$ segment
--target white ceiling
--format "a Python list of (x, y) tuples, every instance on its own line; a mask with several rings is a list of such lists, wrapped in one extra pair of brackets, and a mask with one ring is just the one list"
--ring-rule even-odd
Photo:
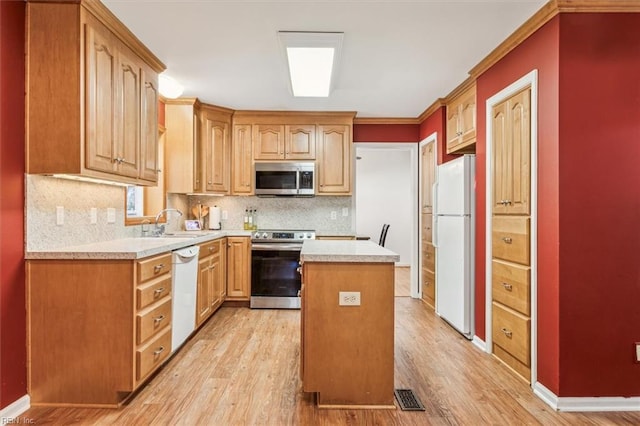
[[(544, 4), (546, 0), (416, 0), (403, 1), (383, 0), (279, 0), (103, 0), (104, 4), (144, 43), (167, 65), (167, 73), (185, 86), (184, 96), (195, 96), (204, 102), (241, 110), (299, 110), (356, 111), (359, 117), (417, 117), (438, 98), (445, 96), (466, 78), (470, 70)], [(286, 68), (279, 46), (277, 31), (344, 31), (342, 56), (334, 89), (329, 98), (294, 98), (290, 93)]]

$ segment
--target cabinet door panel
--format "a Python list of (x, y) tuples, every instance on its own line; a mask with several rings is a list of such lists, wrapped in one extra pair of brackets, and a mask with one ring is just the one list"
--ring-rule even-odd
[(433, 196), (432, 191), (433, 184), (435, 183), (435, 166), (436, 168), (434, 143), (429, 143), (422, 148), (421, 156), (422, 156), (421, 160), (422, 190), (422, 213), (432, 213)]
[(249, 293), (251, 266), (251, 256), (250, 239), (245, 237), (229, 237), (228, 240), (227, 295), (228, 297), (236, 299), (248, 300), (250, 295)]
[(476, 101), (475, 86), (464, 94), (460, 107), (460, 129), (461, 145), (476, 139)]
[(447, 120), (446, 127), (447, 147), (448, 151), (460, 143), (459, 136), (459, 106), (456, 102), (456, 104), (447, 105)]
[(211, 280), (211, 257), (208, 257), (199, 261), (199, 269), (196, 300), (196, 325), (198, 326), (204, 322), (208, 318), (211, 313), (211, 288), (210, 284)]
[(316, 144), (315, 141), (315, 125), (287, 125), (285, 128), (285, 157), (288, 159), (315, 159)]
[(348, 126), (337, 125), (339, 126), (318, 126), (319, 143), (318, 150), (318, 181), (319, 183), (317, 192), (320, 194), (326, 193), (347, 194), (351, 192), (351, 140)]
[(116, 156), (114, 151), (116, 116), (116, 47), (114, 41), (106, 29), (96, 26), (86, 24), (86, 38), (85, 45), (86, 67), (85, 109), (86, 117), (86, 138), (85, 165), (89, 169), (107, 172), (114, 172), (116, 165), (113, 160)]
[(205, 159), (205, 170), (206, 184), (205, 186), (207, 191), (222, 193), (228, 193), (229, 187), (229, 154), (228, 127), (227, 123), (215, 120), (205, 119), (206, 126)]
[(254, 158), (256, 160), (265, 160), (284, 159), (284, 125), (271, 125), (257, 124), (253, 126), (253, 136)]
[(122, 51), (118, 56), (118, 119), (118, 128), (115, 153), (118, 173), (124, 175), (132, 177), (138, 177), (139, 169), (140, 125), (141, 97), (140, 92), (141, 70), (137, 60)]
[(234, 125), (232, 144), (232, 186), (231, 190), (233, 194), (244, 194), (248, 195), (253, 193), (253, 169), (252, 164), (253, 156), (251, 134), (251, 125)]
[(157, 183), (158, 177), (159, 162), (158, 155), (158, 88), (157, 79), (154, 74), (143, 70), (142, 77), (143, 86), (142, 88), (141, 123), (142, 129), (141, 134), (142, 138), (141, 147), (141, 163), (140, 178)]

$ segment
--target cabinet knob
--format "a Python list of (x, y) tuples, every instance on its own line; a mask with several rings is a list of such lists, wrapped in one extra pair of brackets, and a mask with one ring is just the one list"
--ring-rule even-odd
[(154, 318), (154, 323), (156, 323), (156, 324), (164, 320), (165, 318), (164, 314), (159, 316)]
[(157, 273), (164, 268), (165, 265), (163, 264), (159, 264), (154, 266), (154, 272)]
[(504, 282), (503, 281), (502, 286), (503, 286), (505, 290), (510, 291), (512, 291), (512, 285)]
[(512, 331), (511, 331), (506, 328), (503, 328), (500, 330), (504, 333), (507, 338), (511, 338), (512, 336)]
[(502, 240), (507, 244), (511, 244), (512, 242), (512, 238), (508, 237), (502, 237)]
[(154, 298), (156, 298), (165, 291), (164, 287), (160, 287), (162, 288), (155, 289), (154, 292)]
[(161, 354), (164, 350), (165, 349), (164, 346), (160, 346), (158, 349), (153, 352), (154, 356), (157, 356)]

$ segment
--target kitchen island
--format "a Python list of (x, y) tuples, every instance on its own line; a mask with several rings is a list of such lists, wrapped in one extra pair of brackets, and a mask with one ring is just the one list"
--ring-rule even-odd
[(301, 253), (302, 272), (301, 309), (301, 375), (304, 391), (317, 393), (317, 406), (327, 408), (395, 408), (394, 401), (394, 262), (399, 261), (399, 255), (370, 241), (346, 240), (312, 240), (304, 242)]

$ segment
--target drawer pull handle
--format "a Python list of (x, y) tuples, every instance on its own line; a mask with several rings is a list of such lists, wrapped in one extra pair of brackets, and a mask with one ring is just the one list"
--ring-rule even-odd
[(297, 297), (301, 297), (301, 290), (298, 290), (297, 293)]
[(502, 286), (503, 286), (505, 290), (510, 291), (512, 291), (512, 285), (507, 283), (504, 283), (503, 281)]
[(157, 356), (161, 354), (164, 350), (165, 349), (164, 346), (160, 346), (158, 349), (153, 352), (154, 356)]
[(512, 338), (512, 331), (509, 330), (505, 328), (502, 328), (501, 330), (505, 335), (508, 338)]
[(154, 323), (156, 323), (156, 324), (164, 320), (165, 319), (165, 315), (161, 315), (159, 316), (154, 318)]
[(210, 252), (214, 250), (214, 247), (209, 247), (209, 250)]
[(154, 298), (156, 298), (165, 291), (164, 287), (160, 287), (162, 288), (155, 289), (154, 292)]
[(510, 237), (502, 237), (502, 239), (505, 243), (510, 244), (512, 243), (512, 238)]
[(164, 268), (165, 265), (163, 264), (159, 264), (154, 266), (154, 272), (157, 273)]
[(428, 281), (425, 282), (425, 287), (427, 287), (431, 285), (432, 284)]

